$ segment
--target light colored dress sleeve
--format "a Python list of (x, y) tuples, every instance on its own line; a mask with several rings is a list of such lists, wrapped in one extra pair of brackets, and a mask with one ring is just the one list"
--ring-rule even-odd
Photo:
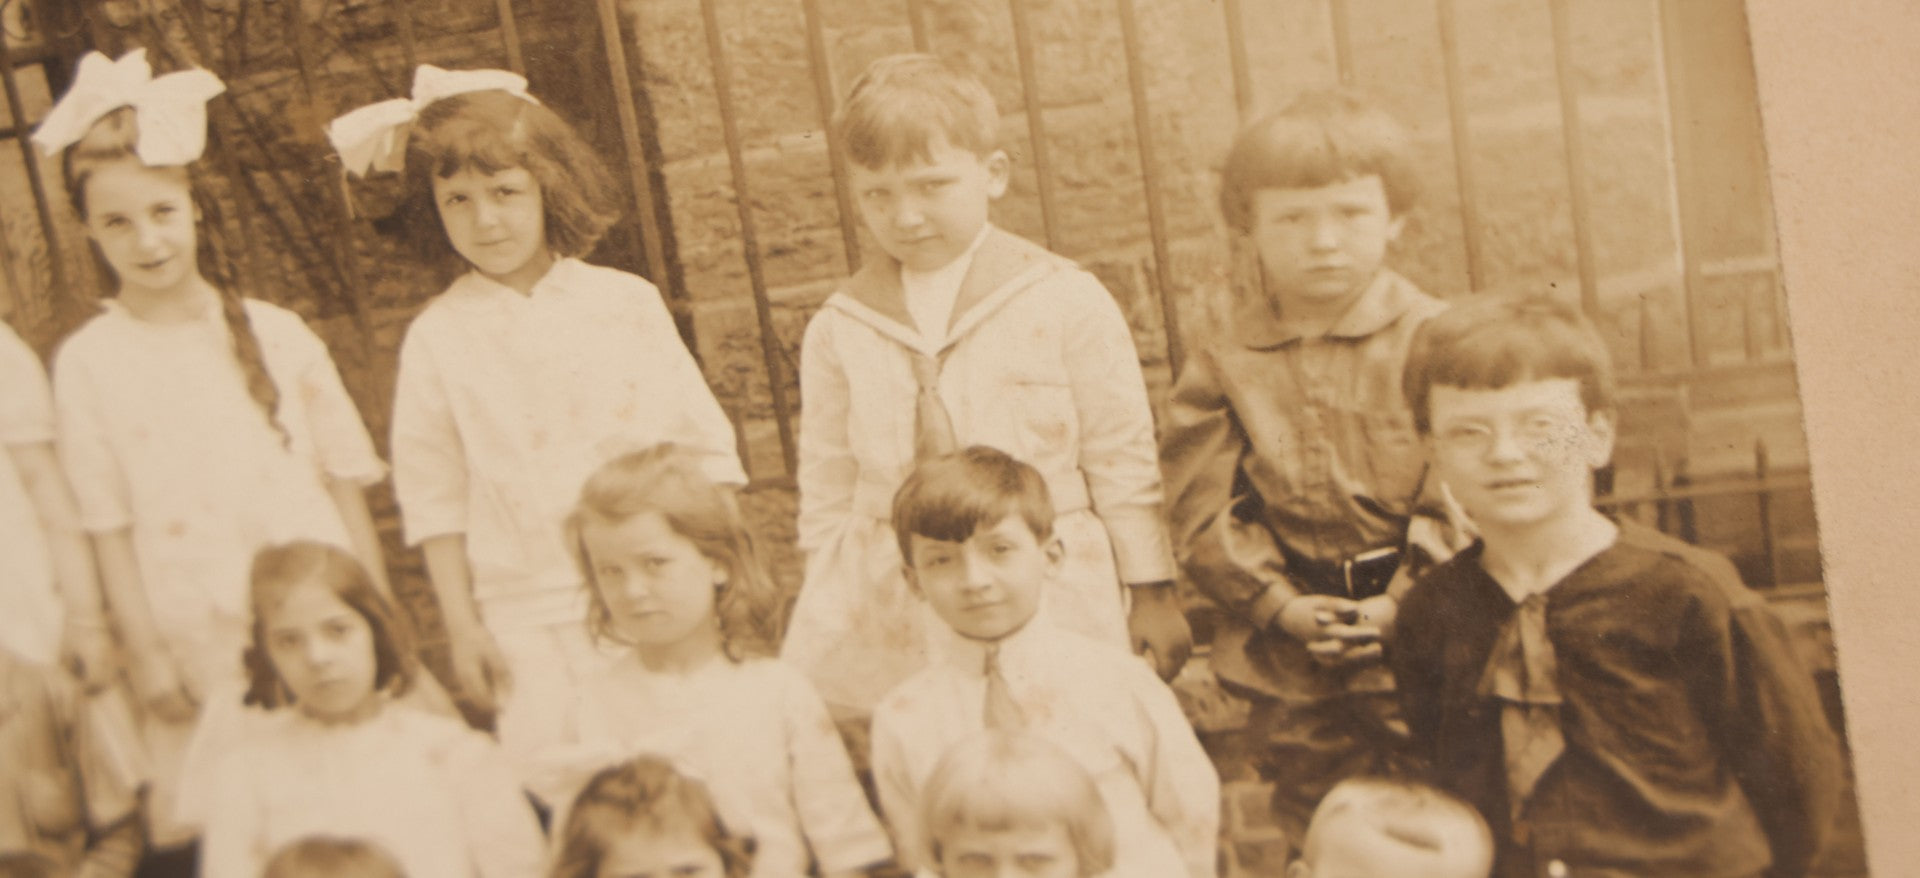
[(75, 496), (83, 529), (99, 534), (130, 526), (129, 487), (110, 442), (101, 399), (92, 381), (87, 359), (92, 349), (81, 344), (84, 340), (74, 336), (57, 354), (53, 378), (53, 393), (57, 424), (59, 456)]
[(296, 317), (289, 332), (290, 342), (296, 349), (299, 364), (298, 399), (304, 408), (319, 464), (326, 475), (337, 481), (365, 486), (377, 482), (386, 475), (386, 466), (378, 457), (359, 411), (345, 388), (336, 365), (324, 341)]
[(446, 754), (448, 775), (456, 786), (455, 794), (472, 862), (478, 867), (480, 878), (542, 878), (546, 863), (545, 843), (535, 816), (505, 755), (486, 737), (463, 729)]
[(5, 323), (0, 323), (0, 386), (6, 389), (0, 396), (0, 445), (29, 445), (52, 441), (54, 437), (54, 423), (51, 397), (45, 371), (37, 355)]
[(801, 405), (797, 474), (799, 501), (797, 529), (800, 549), (811, 554), (835, 544), (845, 529), (850, 515), (859, 466), (849, 440), (850, 397), (847, 376), (833, 337), (834, 313), (824, 309), (812, 319), (802, 340), (800, 372)]
[(819, 696), (800, 673), (781, 664), (779, 672), (787, 748), (793, 787), (791, 793), (804, 837), (823, 872), (840, 872), (870, 866), (888, 858), (893, 851), (855, 776), (842, 739)]
[(1063, 354), (1080, 428), (1079, 465), (1085, 477), (1093, 509), (1107, 529), (1120, 579), (1130, 585), (1174, 579), (1173, 557), (1162, 514), (1163, 495), (1152, 413), (1130, 327), (1112, 297), (1091, 274), (1076, 270), (1066, 275), (1073, 308), (1066, 309), (1068, 324), (1063, 331)]
[(926, 840), (922, 838), (917, 795), (907, 752), (911, 731), (900, 727), (902, 718), (883, 704), (874, 714), (871, 732), (871, 766), (879, 802), (888, 829), (891, 833), (897, 863), (904, 871), (915, 872), (932, 869), (931, 855)]
[(643, 279), (635, 278), (638, 282), (633, 299), (640, 310), (640, 325), (646, 336), (645, 343), (652, 348), (664, 368), (657, 385), (665, 391), (664, 397), (677, 406), (679, 428), (669, 434), (676, 441), (688, 444), (702, 452), (702, 469), (710, 479), (721, 484), (744, 485), (748, 480), (739, 457), (739, 449), (732, 423), (714, 395), (685, 341), (678, 333), (674, 319), (657, 288)]
[(400, 351), (391, 434), (394, 484), (408, 544), (418, 544), (434, 536), (465, 533), (468, 526), (468, 483), (470, 475), (464, 446), (453, 418), (448, 393), (428, 338), (431, 325), (422, 323), (432, 315), (423, 313), (409, 329)]
[(243, 749), (229, 752), (212, 770), (200, 845), (200, 878), (257, 878), (270, 854), (260, 818), (264, 810), (256, 794), (256, 784), (273, 782), (271, 766), (261, 765)]
[(1214, 878), (1217, 867), (1217, 845), (1220, 815), (1220, 786), (1217, 771), (1195, 736), (1190, 723), (1170, 689), (1143, 664), (1131, 662), (1124, 666), (1135, 702), (1152, 734), (1152, 753), (1146, 765), (1137, 767), (1150, 812), (1166, 830), (1195, 878)]

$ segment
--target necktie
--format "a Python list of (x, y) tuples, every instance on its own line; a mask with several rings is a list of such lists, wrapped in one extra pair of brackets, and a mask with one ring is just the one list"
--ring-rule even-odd
[(915, 437), (915, 460), (920, 461), (955, 451), (957, 444), (950, 416), (939, 395), (940, 362), (936, 357), (914, 352), (911, 356), (914, 376), (917, 385)]
[(1560, 722), (1561, 694), (1557, 686), (1557, 660), (1546, 630), (1547, 594), (1535, 592), (1524, 600), (1500, 632), (1479, 687), (1479, 694), (1499, 701), (1509, 801), (1514, 826), (1521, 827), (1524, 809), (1542, 777), (1565, 750), (1566, 744)]
[(1000, 643), (987, 645), (984, 665), (985, 687), (985, 704), (984, 709), (985, 725), (987, 729), (1018, 730), (1025, 726), (1025, 713), (1013, 698), (999, 664)]

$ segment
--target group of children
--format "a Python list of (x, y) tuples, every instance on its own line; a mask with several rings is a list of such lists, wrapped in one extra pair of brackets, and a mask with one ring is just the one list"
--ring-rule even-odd
[(223, 268), (197, 181), (207, 102), (224, 87), (204, 70), (154, 76), (139, 50), (116, 61), (92, 54), (33, 139), (60, 159), (68, 194), (115, 286), (101, 314), (62, 343), (48, 388), (38, 360), (11, 335), (0, 336), (0, 524), (6, 528), (0, 836), (6, 874), (273, 876), (847, 876), (893, 867), (931, 876), (1217, 875), (1220, 780), (1167, 684), (1191, 648), (1175, 569), (1227, 612), (1211, 654), (1221, 681), (1255, 705), (1250, 727), (1296, 857), (1289, 876), (1802, 875), (1821, 843), (1841, 775), (1832, 733), (1779, 624), (1722, 560), (1595, 512), (1591, 476), (1610, 454), (1614, 422), (1606, 352), (1585, 318), (1545, 299), (1444, 305), (1383, 265), (1416, 197), (1408, 142), (1392, 120), (1344, 92), (1314, 93), (1242, 130), (1226, 163), (1220, 204), (1232, 232), (1256, 252), (1262, 279), (1180, 375), (1158, 435), (1126, 319), (1092, 275), (987, 221), (1010, 176), (993, 99), (977, 80), (928, 55), (882, 58), (855, 83), (832, 123), (874, 253), (813, 318), (802, 345), (798, 526), (806, 576), (788, 625), (735, 495), (745, 481), (731, 427), (649, 282), (582, 261), (618, 213), (605, 172), (586, 144), (511, 73), (420, 68), (411, 95), (349, 112), (327, 130), (348, 172), (404, 175), (406, 227), (423, 253), (464, 271), (414, 319), (401, 350), (390, 450), (407, 543), (421, 547), (446, 627), (454, 695), (493, 720), (491, 736), (466, 727), (416, 659), (362, 491), (387, 473), (323, 343), (292, 313), (238, 293)]

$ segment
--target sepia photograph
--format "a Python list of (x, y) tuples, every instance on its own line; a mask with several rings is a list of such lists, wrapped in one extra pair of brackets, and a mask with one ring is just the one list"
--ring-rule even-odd
[(25, 875), (712, 876), (1863, 876), (1869, 873), (1841, 683), (1749, 10), (1743, 0), (0, 0), (0, 443), (0, 799), (0, 864)]

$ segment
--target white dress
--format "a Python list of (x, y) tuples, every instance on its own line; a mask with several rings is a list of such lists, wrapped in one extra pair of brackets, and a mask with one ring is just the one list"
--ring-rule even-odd
[[(386, 473), (324, 344), (292, 311), (249, 299), (244, 304), (279, 396), (278, 419), (287, 435), (276, 432), (248, 391), (220, 310), (214, 306), (196, 320), (161, 325), (137, 319), (115, 302), (65, 341), (55, 360), (54, 387), (61, 456), (78, 502), (83, 528), (97, 534), (130, 528), (143, 584), (165, 647), (195, 684), (215, 716), (233, 713), (245, 684), (241, 655), (247, 641), (249, 568), (256, 551), (267, 545), (304, 538), (353, 547), (326, 480), (367, 485)], [(142, 719), (155, 783), (149, 815), (153, 843), (167, 847), (193, 837), (194, 829), (173, 820), (169, 806), (181, 756), (194, 724), (167, 723), (150, 716)]]
[(535, 878), (545, 873), (545, 848), (535, 816), (507, 761), (492, 741), (455, 720), (390, 702), (373, 718), (351, 725), (326, 725), (289, 708), (254, 719), (239, 741), (223, 749), (206, 777), (192, 779), (181, 809), (204, 818), (201, 878), (257, 878), (268, 858), (285, 844), (313, 835), (365, 839), (393, 853), (407, 875), (452, 878)]
[(720, 656), (685, 675), (655, 673), (630, 656), (580, 686), (566, 742), (542, 753), (537, 791), (567, 807), (596, 770), (641, 754), (661, 755), (706, 784), (724, 818), (750, 828), (757, 840), (753, 878), (791, 878), (806, 874), (810, 857), (824, 873), (857, 869), (887, 858), (892, 850), (855, 777), (841, 739), (818, 696), (803, 676), (777, 659), (751, 659), (737, 663)]
[[(0, 607), (0, 647), (37, 664), (52, 664), (56, 659), (64, 621), (64, 608), (56, 591), (42, 523), (9, 453), (0, 453)], [(54, 418), (45, 372), (36, 354), (5, 324), (0, 322), (0, 446), (19, 447), (54, 441)]]
[(585, 480), (599, 465), (620, 454), (670, 440), (702, 454), (708, 476), (721, 483), (744, 484), (731, 425), (707, 386), (654, 286), (634, 275), (565, 258), (525, 295), (473, 272), (461, 277), (425, 308), (409, 327), (400, 355), (392, 438), (395, 483), (409, 544), (448, 534), (465, 534), (474, 592), (482, 617), (511, 665), (515, 685), (497, 720), (500, 739), (511, 755), (521, 759), (558, 733), (553, 719), (568, 708), (574, 679), (594, 671), (605, 659), (585, 635), (586, 593), (561, 531)]

